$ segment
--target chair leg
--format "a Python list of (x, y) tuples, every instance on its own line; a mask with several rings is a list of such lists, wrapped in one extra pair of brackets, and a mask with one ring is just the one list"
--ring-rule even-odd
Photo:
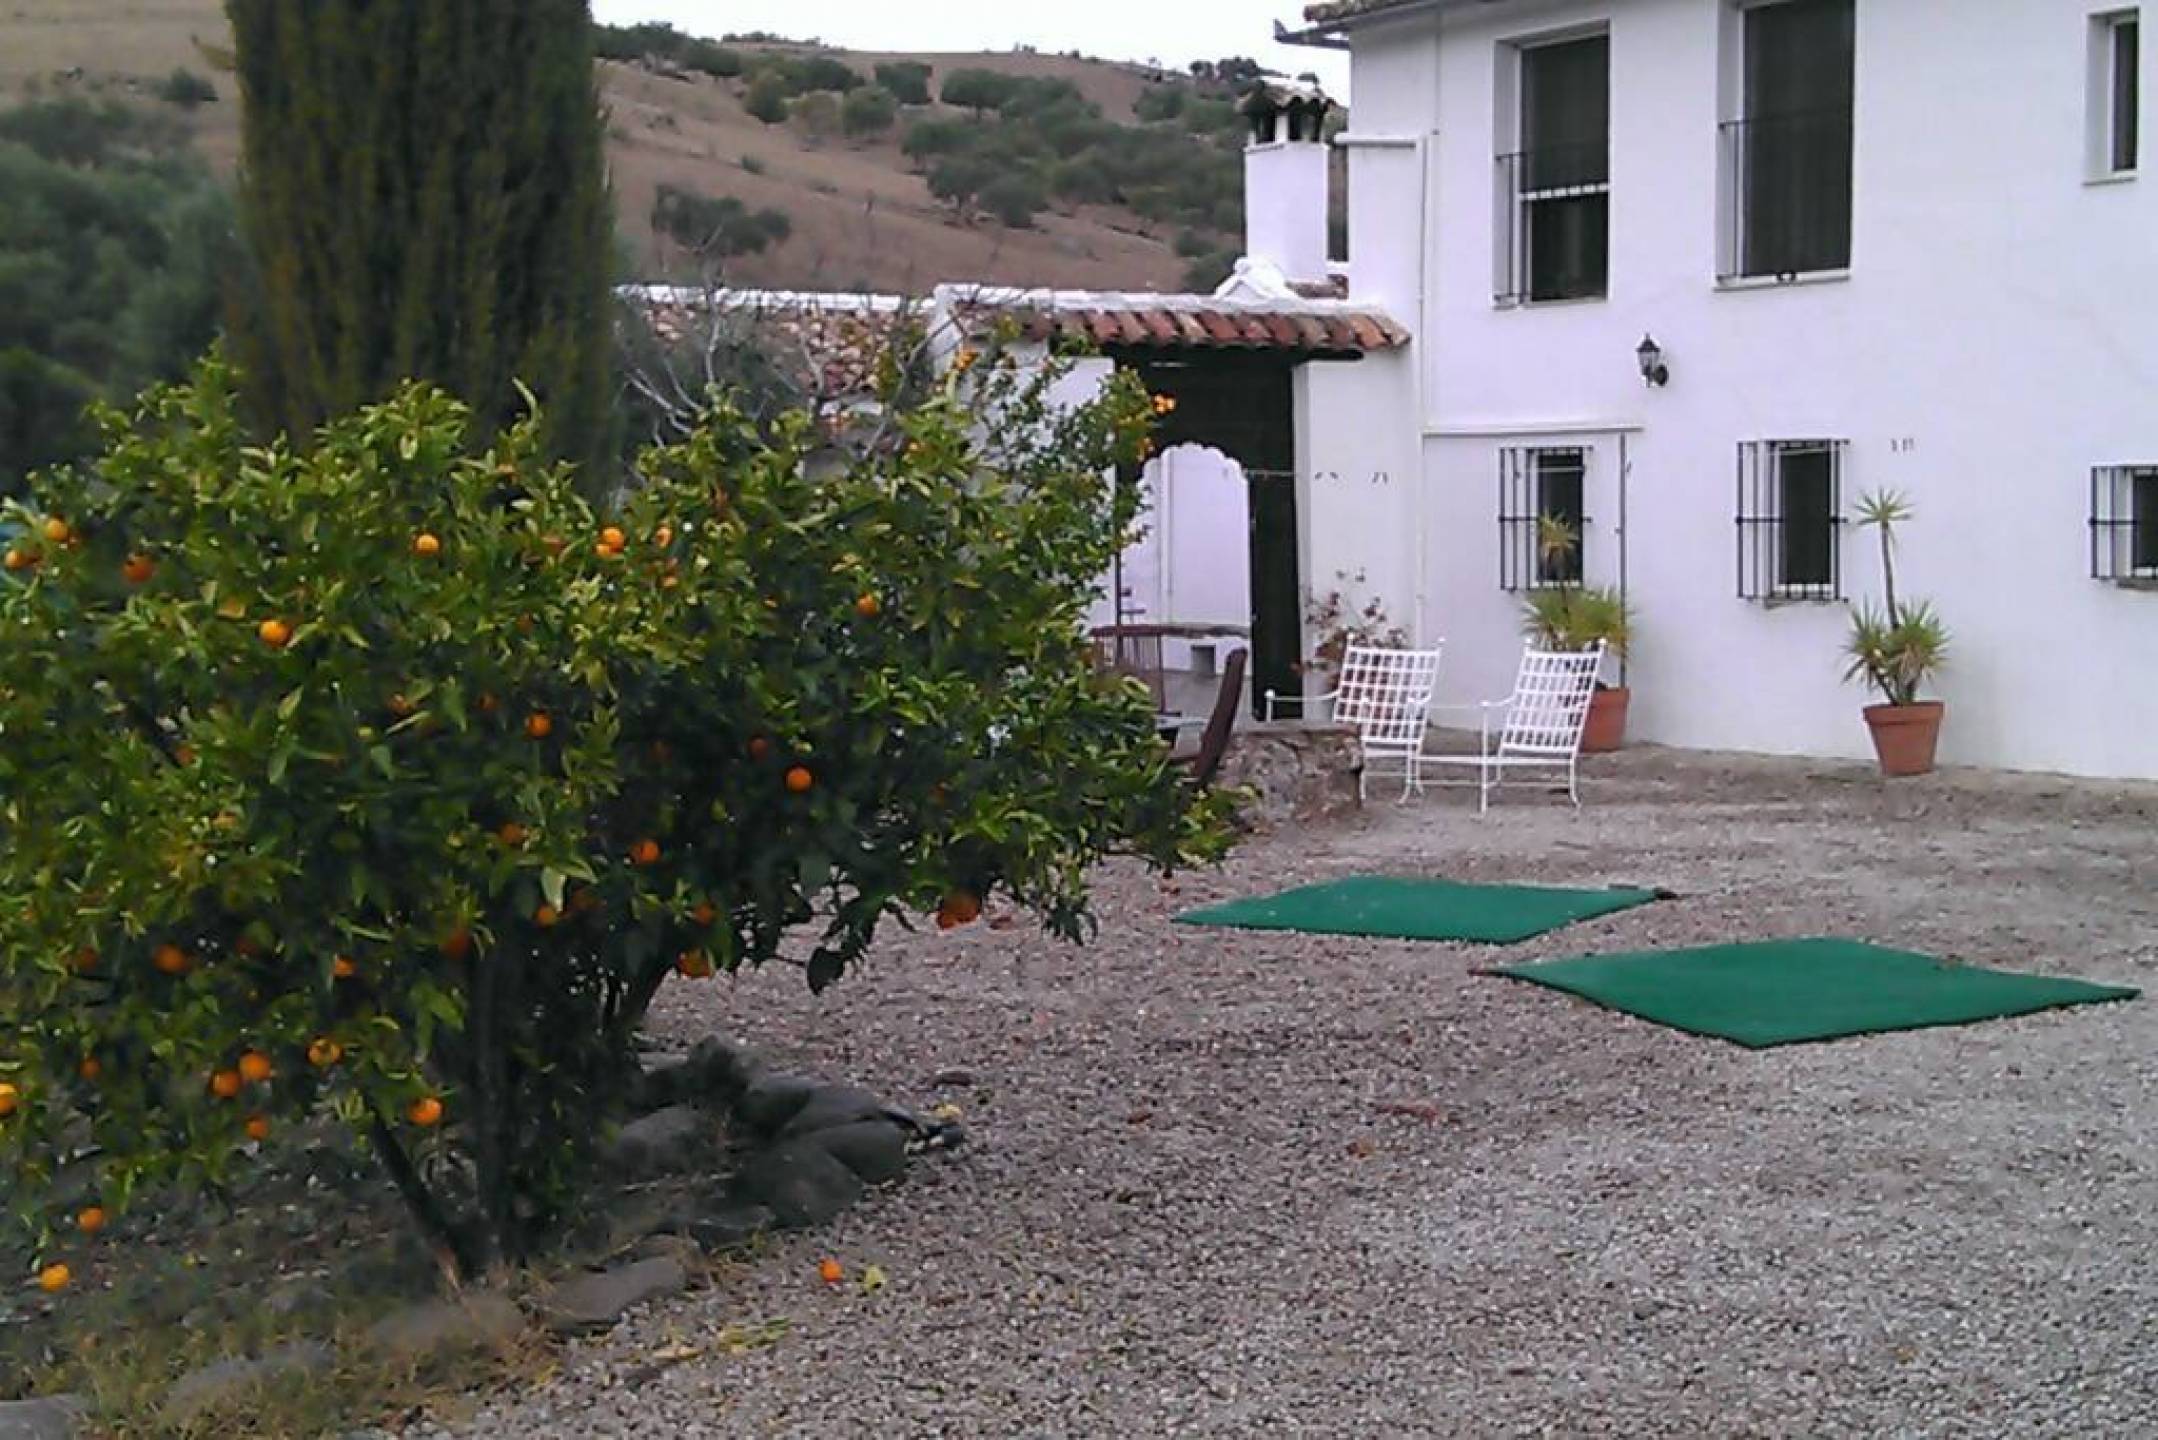
[(1569, 760), (1567, 774), (1568, 784), (1568, 794), (1574, 808), (1578, 811), (1580, 807), (1580, 798), (1578, 794), (1578, 785), (1577, 762)]

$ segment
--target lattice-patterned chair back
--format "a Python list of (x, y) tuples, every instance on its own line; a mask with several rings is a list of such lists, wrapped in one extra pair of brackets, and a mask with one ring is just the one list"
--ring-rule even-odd
[(1525, 648), (1497, 748), (1500, 756), (1565, 761), (1577, 754), (1606, 648), (1601, 640), (1581, 652), (1559, 652)]
[(1333, 720), (1356, 729), (1365, 746), (1420, 748), (1423, 743), (1440, 665), (1441, 650), (1411, 650), (1352, 645), (1346, 649), (1334, 699)]

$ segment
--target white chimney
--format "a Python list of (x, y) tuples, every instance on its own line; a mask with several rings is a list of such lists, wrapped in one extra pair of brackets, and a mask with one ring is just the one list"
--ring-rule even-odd
[(1315, 89), (1271, 85), (1254, 90), (1241, 105), (1251, 124), (1252, 136), (1245, 151), (1246, 258), (1256, 265), (1272, 265), (1290, 282), (1324, 282), (1328, 276), (1329, 149), (1323, 138), (1324, 120), (1333, 103)]

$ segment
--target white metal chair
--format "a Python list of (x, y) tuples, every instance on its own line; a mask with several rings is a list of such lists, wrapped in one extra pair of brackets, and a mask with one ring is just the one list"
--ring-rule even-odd
[[(1402, 799), (1421, 787), (1418, 758), (1422, 751), (1442, 653), (1441, 647), (1418, 650), (1352, 645), (1346, 647), (1335, 689), (1304, 700), (1306, 715), (1312, 705), (1330, 706), (1333, 722), (1356, 730), (1363, 763), (1359, 776), (1359, 798), (1365, 798), (1372, 775), (1400, 773), (1403, 783)], [(1273, 720), (1277, 697), (1271, 689), (1266, 696), (1266, 719)]]
[[(1553, 652), (1525, 646), (1513, 694), (1503, 700), (1470, 705), (1435, 705), (1436, 710), (1477, 710), (1481, 716), (1477, 754), (1418, 754), (1414, 767), (1475, 767), (1480, 813), (1487, 809), (1490, 795), (1508, 772), (1539, 769), (1564, 772), (1568, 798), (1579, 808), (1577, 769), (1583, 731), (1605, 652), (1604, 642), (1600, 641), (1579, 652)], [(1494, 735), (1493, 717), (1503, 711), (1503, 721)]]

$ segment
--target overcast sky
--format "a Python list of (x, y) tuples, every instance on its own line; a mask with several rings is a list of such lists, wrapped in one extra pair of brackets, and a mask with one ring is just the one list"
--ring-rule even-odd
[(1104, 58), (1159, 61), (1180, 67), (1193, 59), (1245, 54), (1289, 75), (1315, 70), (1331, 95), (1348, 99), (1347, 57), (1340, 52), (1276, 45), (1271, 38), (1275, 20), (1298, 24), (1304, 0), (962, 0), (593, 0), (595, 17), (609, 24), (661, 19), (691, 33), (716, 37), (727, 32), (765, 30), (795, 38), (815, 38), (845, 48), (918, 51), (1006, 50), (1023, 43), (1049, 53), (1075, 49)]

